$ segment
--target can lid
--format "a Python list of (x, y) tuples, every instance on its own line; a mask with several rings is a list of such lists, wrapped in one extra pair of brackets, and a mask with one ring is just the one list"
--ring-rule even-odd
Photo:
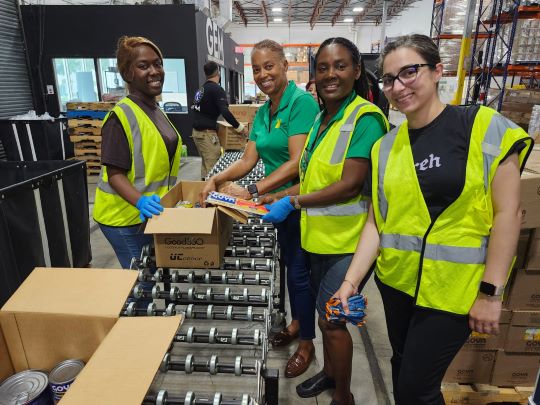
[(26, 404), (39, 397), (48, 386), (48, 378), (46, 373), (35, 370), (27, 370), (18, 373), (6, 379), (0, 386), (0, 405), (21, 405)]
[(73, 381), (78, 374), (84, 367), (84, 363), (80, 360), (65, 360), (54, 367), (51, 371), (49, 375), (49, 380), (51, 384), (62, 384), (67, 383)]

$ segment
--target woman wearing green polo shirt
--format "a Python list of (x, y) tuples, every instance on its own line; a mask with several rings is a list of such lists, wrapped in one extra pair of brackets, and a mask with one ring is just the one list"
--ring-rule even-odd
[[(247, 199), (271, 192), (284, 196), (283, 190), (297, 183), (300, 156), (308, 133), (319, 111), (319, 107), (310, 94), (298, 88), (293, 81), (287, 82), (287, 64), (282, 47), (274, 41), (264, 40), (254, 46), (251, 58), (254, 80), (261, 91), (270, 98), (258, 111), (255, 117), (246, 149), (241, 159), (222, 172), (210, 178), (200, 197), (202, 205), (209, 192), (215, 190), (226, 181), (232, 181), (242, 178), (254, 168), (259, 158), (263, 160), (265, 167), (265, 178), (249, 186), (245, 189), (235, 184), (231, 185), (220, 191)], [(282, 257), (287, 269), (287, 282), (292, 320), (289, 326), (274, 337), (272, 344), (283, 347), (299, 336), (300, 340), (298, 348), (288, 362), (285, 371), (285, 377), (295, 377), (303, 373), (308, 367), (314, 355), (314, 348), (312, 340), (315, 336), (315, 298), (310, 287), (310, 274), (307, 257), (300, 245), (300, 216), (299, 211), (277, 226)]]
[(369, 201), (360, 193), (368, 172), (371, 146), (388, 130), (388, 122), (380, 109), (366, 100), (369, 91), (369, 87), (359, 52), (355, 45), (347, 39), (338, 37), (325, 40), (321, 45), (315, 59), (315, 80), (318, 93), (324, 108), (310, 132), (300, 161), (300, 184), (288, 190), (291, 197), (285, 197), (269, 206), (270, 212), (262, 218), (276, 223), (301, 209), (301, 235), (302, 247), (309, 253), (312, 283), (318, 294), (316, 303), (323, 339), (324, 367), (321, 372), (297, 386), (297, 394), (302, 397), (313, 397), (328, 389), (335, 388), (331, 405), (354, 404), (354, 399), (350, 391), (352, 360), (352, 341), (344, 323), (328, 322), (325, 317), (325, 304), (340, 287), (353, 256), (362, 229), (366, 221)]

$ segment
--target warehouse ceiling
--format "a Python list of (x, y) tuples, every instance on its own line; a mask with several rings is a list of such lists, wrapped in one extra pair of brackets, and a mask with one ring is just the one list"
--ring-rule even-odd
[(232, 23), (247, 26), (270, 26), (274, 24), (309, 24), (311, 30), (318, 25), (377, 25), (381, 23), (383, 12), (383, 3), (386, 1), (388, 22), (398, 15), (412, 4), (420, 0), (20, 0), (21, 4), (106, 5), (136, 4), (142, 5), (167, 4), (194, 4), (208, 14), (209, 6), (211, 1), (211, 13), (214, 18), (219, 14), (220, 2), (226, 2), (221, 4), (222, 9), (230, 4), (232, 8)]
[[(309, 24), (312, 29), (319, 24), (341, 25), (378, 24), (382, 21), (383, 7), (383, 0), (261, 0), (233, 0), (233, 22), (247, 26), (254, 25), (268, 25), (277, 22), (288, 24), (303, 23)], [(388, 21), (397, 16), (406, 8), (418, 0), (388, 0), (387, 5)]]

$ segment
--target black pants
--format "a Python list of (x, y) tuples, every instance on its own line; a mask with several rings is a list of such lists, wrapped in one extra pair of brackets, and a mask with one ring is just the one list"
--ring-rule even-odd
[(393, 353), (391, 360), (395, 405), (444, 405), (444, 401), (441, 391), (441, 383), (445, 373), (452, 360), (463, 345), (471, 332), (468, 323), (468, 317), (417, 307), (414, 304), (413, 298), (401, 292), (384, 284), (375, 276), (376, 283), (380, 291), (383, 301), (389, 338)]

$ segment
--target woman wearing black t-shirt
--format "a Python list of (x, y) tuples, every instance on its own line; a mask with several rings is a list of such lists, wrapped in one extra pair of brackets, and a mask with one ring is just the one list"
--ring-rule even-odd
[(372, 149), (372, 205), (354, 257), (341, 288), (336, 294), (347, 312), (347, 300), (356, 290), (376, 259), (376, 281), (383, 299), (389, 337), (393, 352), (391, 360), (395, 402), (399, 405), (445, 404), (440, 389), (442, 379), (450, 363), (473, 329), (480, 333), (497, 334), (502, 294), (516, 249), (520, 228), (520, 173), (532, 145), (532, 140), (522, 129), (489, 108), (447, 106), (440, 101), (437, 89), (443, 70), (438, 50), (429, 37), (420, 34), (402, 37), (387, 45), (382, 54), (382, 88), (389, 101), (406, 115), (407, 121), (384, 136)]

